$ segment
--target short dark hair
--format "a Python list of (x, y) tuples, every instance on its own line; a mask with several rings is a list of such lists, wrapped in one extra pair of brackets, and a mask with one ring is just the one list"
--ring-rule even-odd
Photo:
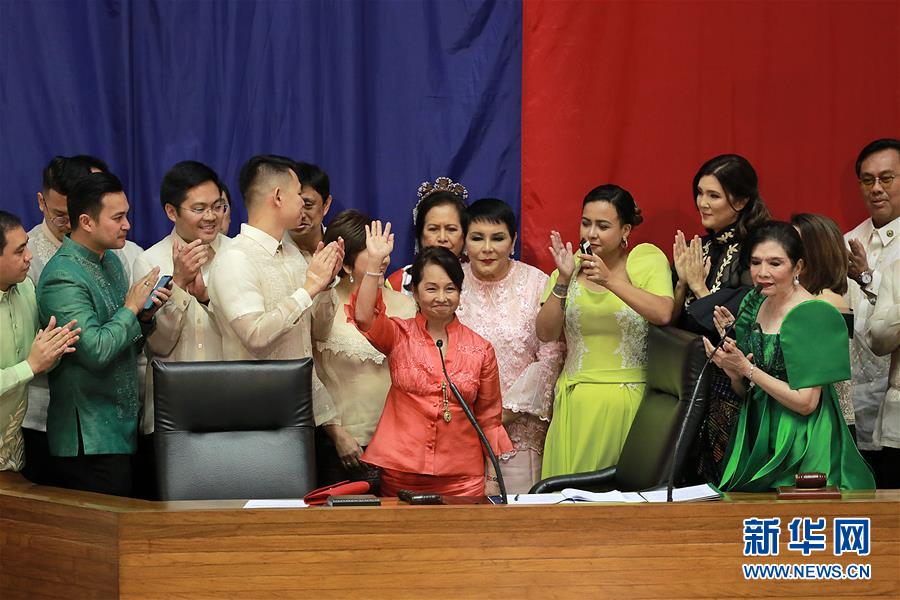
[(239, 188), (246, 207), (252, 203), (253, 189), (260, 179), (274, 175), (284, 175), (294, 171), (296, 162), (288, 157), (268, 154), (255, 156), (248, 160), (241, 168), (239, 178)]
[(447, 205), (455, 207), (458, 213), (464, 238), (468, 229), (469, 218), (465, 200), (457, 194), (447, 191), (439, 191), (431, 194), (417, 204), (416, 216), (414, 221), (416, 240), (421, 248), (427, 214), (434, 208), (440, 206)]
[(45, 194), (52, 189), (61, 195), (67, 196), (75, 182), (85, 175), (90, 174), (92, 169), (96, 169), (101, 172), (109, 172), (107, 164), (98, 158), (88, 155), (76, 155), (71, 157), (59, 156), (54, 156), (42, 172), (42, 189)]
[(87, 174), (77, 180), (67, 196), (67, 205), (71, 228), (74, 232), (78, 227), (79, 216), (86, 214), (96, 221), (99, 217), (102, 207), (102, 198), (107, 194), (124, 192), (124, 189), (119, 179), (111, 173), (105, 172)]
[(517, 220), (514, 212), (510, 206), (505, 202), (499, 199), (493, 198), (484, 198), (475, 201), (467, 208), (468, 222), (469, 227), (472, 223), (479, 222), (484, 222), (505, 225), (511, 238), (515, 237), (517, 230)]
[(799, 277), (802, 284), (809, 292), (816, 295), (827, 289), (842, 296), (848, 289), (847, 277), (849, 256), (841, 231), (835, 222), (827, 216), (809, 213), (791, 215), (790, 223), (799, 230), (806, 257), (804, 268)]
[[(709, 159), (699, 168), (692, 181), (692, 195), (695, 209), (699, 210), (696, 199), (700, 179), (705, 176), (714, 176), (725, 192), (728, 203), (738, 214), (736, 222), (735, 233), (739, 240), (745, 239), (752, 229), (769, 220), (771, 216), (768, 209), (759, 193), (757, 173), (749, 161), (742, 156), (735, 154), (722, 154)], [(734, 206), (733, 201), (745, 198), (748, 202), (738, 211)]]
[(421, 283), (425, 266), (432, 264), (441, 267), (446, 273), (458, 290), (462, 291), (464, 275), (459, 259), (452, 251), (444, 247), (435, 246), (423, 248), (416, 256), (410, 268), (411, 284), (411, 290), (413, 290)]
[(321, 196), (323, 203), (326, 202), (330, 194), (330, 182), (327, 173), (317, 165), (304, 162), (296, 162), (294, 169), (302, 186), (307, 186), (311, 187)]
[(864, 147), (860, 152), (855, 163), (855, 172), (858, 179), (861, 174), (861, 166), (865, 159), (871, 155), (884, 150), (892, 149), (900, 153), (900, 139), (892, 138), (883, 138), (871, 142)]
[(344, 240), (344, 255), (343, 264), (352, 269), (357, 257), (366, 247), (366, 237), (365, 226), (371, 223), (370, 217), (355, 209), (348, 209), (338, 213), (327, 226), (323, 240), (325, 244), (335, 241), (340, 237)]
[(216, 173), (208, 166), (200, 162), (191, 160), (177, 163), (164, 175), (160, 187), (160, 200), (163, 207), (167, 204), (172, 204), (175, 208), (179, 208), (186, 198), (189, 190), (210, 181), (214, 183), (220, 191), (222, 186)]
[(805, 258), (804, 244), (800, 235), (794, 227), (789, 223), (781, 221), (768, 221), (754, 229), (750, 234), (746, 243), (742, 244), (741, 250), (743, 263), (749, 265), (753, 250), (762, 243), (771, 241), (779, 244), (784, 250), (792, 265), (796, 265), (798, 261)]
[(615, 184), (605, 184), (594, 188), (584, 198), (583, 203), (583, 207), (592, 202), (602, 201), (612, 204), (616, 211), (620, 221), (623, 225), (626, 224), (636, 227), (644, 221), (640, 210), (629, 191)]
[(9, 231), (19, 228), (24, 228), (22, 223), (18, 216), (12, 213), (6, 211), (0, 210), (0, 255), (4, 252), (7, 244), (6, 233)]

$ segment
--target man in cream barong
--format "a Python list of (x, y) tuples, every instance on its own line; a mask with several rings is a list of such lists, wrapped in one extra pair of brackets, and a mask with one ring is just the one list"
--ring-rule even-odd
[[(240, 171), (240, 188), (248, 214), (248, 222), (241, 225), (241, 231), (219, 255), (211, 270), (209, 291), (211, 308), (222, 335), (224, 360), (298, 359), (312, 356), (312, 339), (325, 339), (330, 329), (337, 302), (333, 287), (343, 256), (343, 240), (319, 245), (308, 265), (297, 246), (287, 237), (287, 231), (298, 226), (302, 215), (301, 185), (290, 158), (271, 155), (252, 157)], [(327, 392), (317, 376), (313, 375), (313, 410), (316, 424), (321, 425), (335, 418), (337, 413)]]

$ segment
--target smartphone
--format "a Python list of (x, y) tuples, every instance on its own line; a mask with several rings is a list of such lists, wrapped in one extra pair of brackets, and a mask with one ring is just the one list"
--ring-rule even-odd
[(143, 310), (150, 310), (154, 306), (153, 299), (153, 292), (158, 289), (165, 287), (170, 283), (172, 279), (172, 275), (162, 275), (155, 285), (143, 307)]
[(591, 244), (586, 240), (582, 240), (579, 246), (579, 251), (580, 249), (581, 254), (588, 255), (592, 255)]

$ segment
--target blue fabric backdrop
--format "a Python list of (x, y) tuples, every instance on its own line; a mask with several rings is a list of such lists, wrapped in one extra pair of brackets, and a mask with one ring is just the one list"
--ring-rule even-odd
[[(196, 158), (218, 171), (238, 198), (237, 171), (252, 154), (270, 152), (318, 163), (331, 175), (335, 212), (352, 206), (400, 225), (394, 265), (403, 265), (412, 253), (411, 211), (419, 182), (444, 174), (467, 185), (471, 198), (499, 196), (518, 209), (520, 196), (521, 6), (519, 1), (381, 0), (238, 1), (4, 0), (0, 5), (0, 153), (5, 175), (0, 205), (22, 216), (27, 226), (39, 222), (36, 200), (41, 170), (54, 154), (92, 153), (106, 160), (122, 179), (133, 208), (133, 239), (145, 248), (167, 234), (171, 227), (158, 202), (158, 184), (165, 171), (177, 161)], [(232, 235), (245, 216), (241, 202), (236, 201)]]

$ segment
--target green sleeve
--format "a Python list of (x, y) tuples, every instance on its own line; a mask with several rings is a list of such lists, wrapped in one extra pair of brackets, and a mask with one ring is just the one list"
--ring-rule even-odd
[(124, 351), (141, 339), (141, 326), (136, 316), (128, 309), (120, 307), (107, 322), (101, 322), (94, 307), (90, 293), (85, 284), (61, 271), (50, 272), (44, 271), (39, 289), (39, 307), (42, 321), (46, 322), (51, 315), (55, 315), (59, 324), (64, 324), (74, 319), (82, 330), (76, 350), (70, 357), (90, 371), (96, 372), (105, 368)]
[(849, 351), (849, 340), (846, 325), (842, 316), (832, 305), (820, 300), (812, 300), (801, 303), (790, 311), (783, 321), (780, 333), (780, 340), (790, 388), (797, 390), (851, 379)]
[(558, 270), (554, 270), (550, 276), (549, 279), (541, 296), (540, 303), (542, 305), (545, 303), (551, 294), (552, 290), (556, 283), (559, 274)]
[(751, 330), (754, 324), (761, 305), (765, 298), (761, 293), (755, 290), (751, 290), (744, 297), (738, 310), (735, 326), (735, 338), (740, 349), (746, 354), (749, 352), (748, 338)]
[(664, 253), (655, 245), (644, 243), (635, 246), (628, 256), (626, 265), (626, 269), (633, 285), (655, 295), (672, 298), (674, 297), (671, 269)]

